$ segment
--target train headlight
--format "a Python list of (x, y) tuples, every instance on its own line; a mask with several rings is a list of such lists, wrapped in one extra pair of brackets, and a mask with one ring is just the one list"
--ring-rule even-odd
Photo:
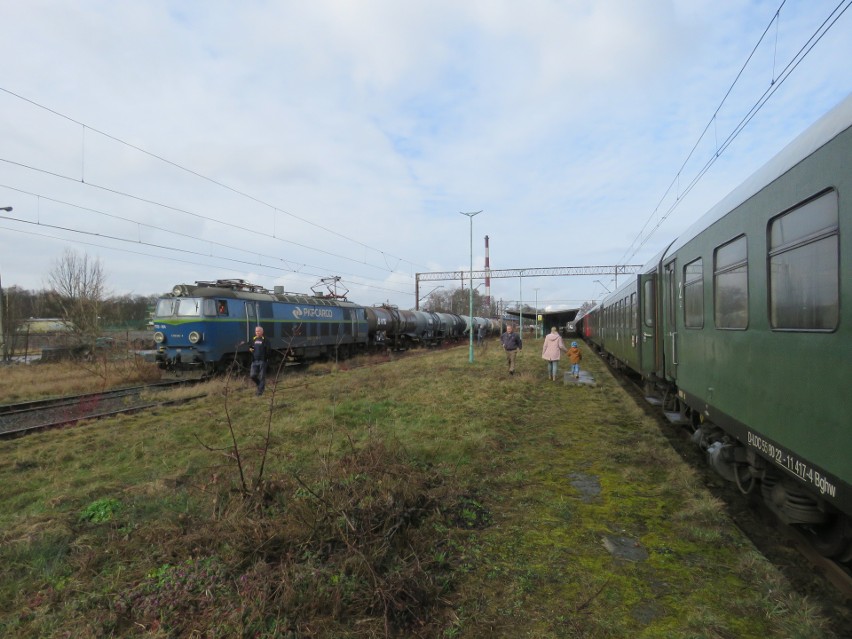
[(153, 339), (155, 343), (160, 344), (164, 343), (165, 339), (165, 337), (164, 333), (158, 331), (153, 334)]
[(193, 344), (197, 344), (201, 339), (201, 335), (198, 331), (193, 331), (189, 333), (188, 337), (189, 341)]

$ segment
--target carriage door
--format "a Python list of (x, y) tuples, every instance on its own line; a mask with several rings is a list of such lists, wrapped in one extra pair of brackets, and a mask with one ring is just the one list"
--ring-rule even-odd
[(257, 314), (255, 304), (247, 301), (245, 304), (246, 314), (246, 343), (252, 340), (254, 336), (254, 327), (258, 325)]
[(664, 326), (659, 335), (665, 335), (665, 340), (662, 346), (665, 357), (665, 377), (670, 380), (677, 379), (678, 352), (676, 314), (676, 310), (680, 302), (676, 278), (675, 261), (671, 260), (663, 268), (664, 281), (663, 286), (663, 305), (662, 310), (664, 317)]
[(639, 274), (638, 288), (639, 292), (639, 316), (632, 321), (638, 322), (639, 336), (638, 353), (641, 372), (646, 373), (658, 370), (658, 363), (656, 359), (656, 309), (657, 305), (656, 284), (656, 273)]

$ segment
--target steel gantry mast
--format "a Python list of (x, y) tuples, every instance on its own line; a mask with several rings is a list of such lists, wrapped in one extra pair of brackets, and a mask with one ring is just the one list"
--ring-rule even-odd
[(579, 266), (545, 267), (510, 269), (491, 269), (466, 271), (460, 270), (454, 271), (415, 273), (415, 309), (419, 310), (420, 293), (420, 282), (450, 281), (454, 280), (463, 282), (468, 279), (540, 277), (547, 276), (615, 275), (616, 283), (619, 275), (629, 275), (637, 272), (643, 265), (602, 265), (598, 266)]

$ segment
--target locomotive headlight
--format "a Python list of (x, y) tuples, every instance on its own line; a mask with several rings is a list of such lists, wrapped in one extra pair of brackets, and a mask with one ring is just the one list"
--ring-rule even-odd
[(188, 337), (189, 341), (193, 344), (197, 344), (201, 339), (201, 337), (200, 333), (196, 331), (193, 331), (189, 333)]
[(158, 331), (153, 334), (153, 338), (154, 342), (158, 344), (162, 344), (165, 340), (165, 336), (163, 332)]

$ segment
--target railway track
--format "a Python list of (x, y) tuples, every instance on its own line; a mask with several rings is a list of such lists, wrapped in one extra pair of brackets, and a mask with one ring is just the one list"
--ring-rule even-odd
[(177, 400), (153, 401), (149, 398), (143, 399), (143, 392), (157, 392), (188, 384), (185, 380), (176, 380), (148, 385), (77, 395), (0, 405), (0, 438), (7, 439), (55, 428), (73, 425), (84, 420), (91, 420), (141, 411), (159, 406), (181, 402), (192, 398)]

